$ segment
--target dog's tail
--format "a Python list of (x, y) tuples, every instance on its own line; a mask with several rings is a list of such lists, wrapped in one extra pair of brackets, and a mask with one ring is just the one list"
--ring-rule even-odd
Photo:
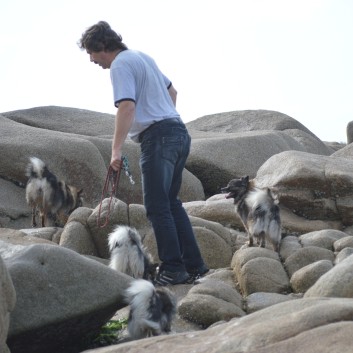
[(47, 168), (44, 162), (38, 158), (36, 157), (30, 157), (30, 162), (27, 166), (26, 172), (26, 176), (30, 178), (35, 178), (42, 179)]
[(132, 243), (133, 244), (137, 246), (139, 256), (142, 260), (143, 257), (144, 266), (143, 279), (149, 279), (153, 281), (154, 280), (157, 264), (155, 264), (152, 256), (145, 246), (143, 245), (140, 234), (139, 234), (135, 228), (128, 228), (128, 234)]
[(135, 245), (139, 248), (141, 249), (142, 247), (141, 238), (138, 232), (134, 229), (127, 226), (117, 226), (111, 234), (109, 235), (108, 242), (109, 248), (111, 252), (114, 248), (122, 246), (122, 245), (130, 243), (131, 245)]
[(136, 229), (128, 227), (128, 233), (132, 242), (137, 245), (141, 250), (142, 247), (141, 237), (140, 235), (136, 230)]
[(141, 279), (133, 281), (129, 288), (126, 291), (125, 295), (126, 301), (130, 306), (130, 312), (128, 326), (129, 335), (134, 339), (138, 339), (153, 336), (159, 335), (162, 331), (160, 323), (160, 314), (158, 308), (158, 298), (156, 290), (151, 282)]

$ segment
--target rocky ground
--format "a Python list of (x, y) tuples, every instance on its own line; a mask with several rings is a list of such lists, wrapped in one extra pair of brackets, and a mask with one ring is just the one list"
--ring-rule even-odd
[[(188, 124), (193, 140), (181, 195), (206, 263), (213, 270), (197, 284), (171, 287), (178, 298), (178, 314), (173, 326), (173, 334), (131, 342), (125, 331), (117, 345), (94, 349), (89, 352), (190, 352), (309, 352), (349, 352), (352, 346), (353, 274), (353, 216), (353, 173), (350, 167), (353, 156), (351, 144), (324, 143), (298, 122), (282, 113), (264, 111), (243, 111), (207, 116)], [(102, 229), (97, 226), (98, 208), (108, 163), (113, 120), (109, 115), (57, 107), (45, 107), (0, 114), (1, 132), (0, 146), (3, 152), (0, 158), (0, 352), (75, 353), (83, 350), (76, 345), (88, 334), (97, 333), (102, 325), (112, 318), (125, 318), (129, 310), (123, 300), (123, 292), (133, 279), (107, 267), (108, 259), (107, 236), (117, 224), (128, 224), (139, 231), (147, 248), (157, 259), (156, 244), (142, 205), (138, 166), (138, 145), (125, 143), (131, 169), (137, 183), (134, 187), (122, 176), (118, 199), (113, 200), (109, 225)], [(279, 255), (270, 248), (247, 247), (247, 235), (234, 212), (233, 203), (218, 192), (230, 179), (248, 174), (261, 187), (271, 187), (279, 195), (283, 236)], [(24, 171), (29, 157), (34, 155), (46, 160), (55, 173), (69, 182), (86, 190), (85, 206), (73, 212), (65, 226), (30, 229), (30, 210), (25, 202), (24, 193), (25, 180)], [(108, 213), (108, 199), (102, 205), (102, 218)]]

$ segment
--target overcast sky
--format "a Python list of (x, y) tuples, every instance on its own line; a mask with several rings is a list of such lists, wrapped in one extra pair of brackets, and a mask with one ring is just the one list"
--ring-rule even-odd
[(100, 20), (107, 20), (112, 28), (121, 33), (128, 48), (142, 50), (154, 58), (162, 70), (171, 80), (178, 91), (177, 107), (185, 123), (208, 114), (249, 109), (263, 109), (279, 111), (299, 121), (324, 141), (346, 142), (346, 127), (353, 117), (353, 0), (347, 0), (161, 0), (0, 0), (0, 112), (50, 105), (73, 107), (115, 114), (109, 72), (89, 62), (89, 56), (78, 48), (77, 42), (86, 28)]

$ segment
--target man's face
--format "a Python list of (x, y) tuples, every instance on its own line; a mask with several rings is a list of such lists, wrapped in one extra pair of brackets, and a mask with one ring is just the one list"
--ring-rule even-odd
[(95, 63), (102, 67), (104, 69), (109, 69), (112, 61), (111, 58), (111, 54), (110, 52), (102, 51), (97, 52), (87, 51), (87, 52), (90, 56), (90, 61)]

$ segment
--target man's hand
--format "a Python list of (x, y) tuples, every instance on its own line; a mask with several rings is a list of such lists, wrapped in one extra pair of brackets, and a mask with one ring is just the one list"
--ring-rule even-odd
[(113, 169), (114, 171), (118, 171), (122, 166), (122, 162), (121, 157), (122, 157), (121, 153), (116, 153), (118, 154), (113, 153), (112, 156), (111, 160), (110, 165)]

